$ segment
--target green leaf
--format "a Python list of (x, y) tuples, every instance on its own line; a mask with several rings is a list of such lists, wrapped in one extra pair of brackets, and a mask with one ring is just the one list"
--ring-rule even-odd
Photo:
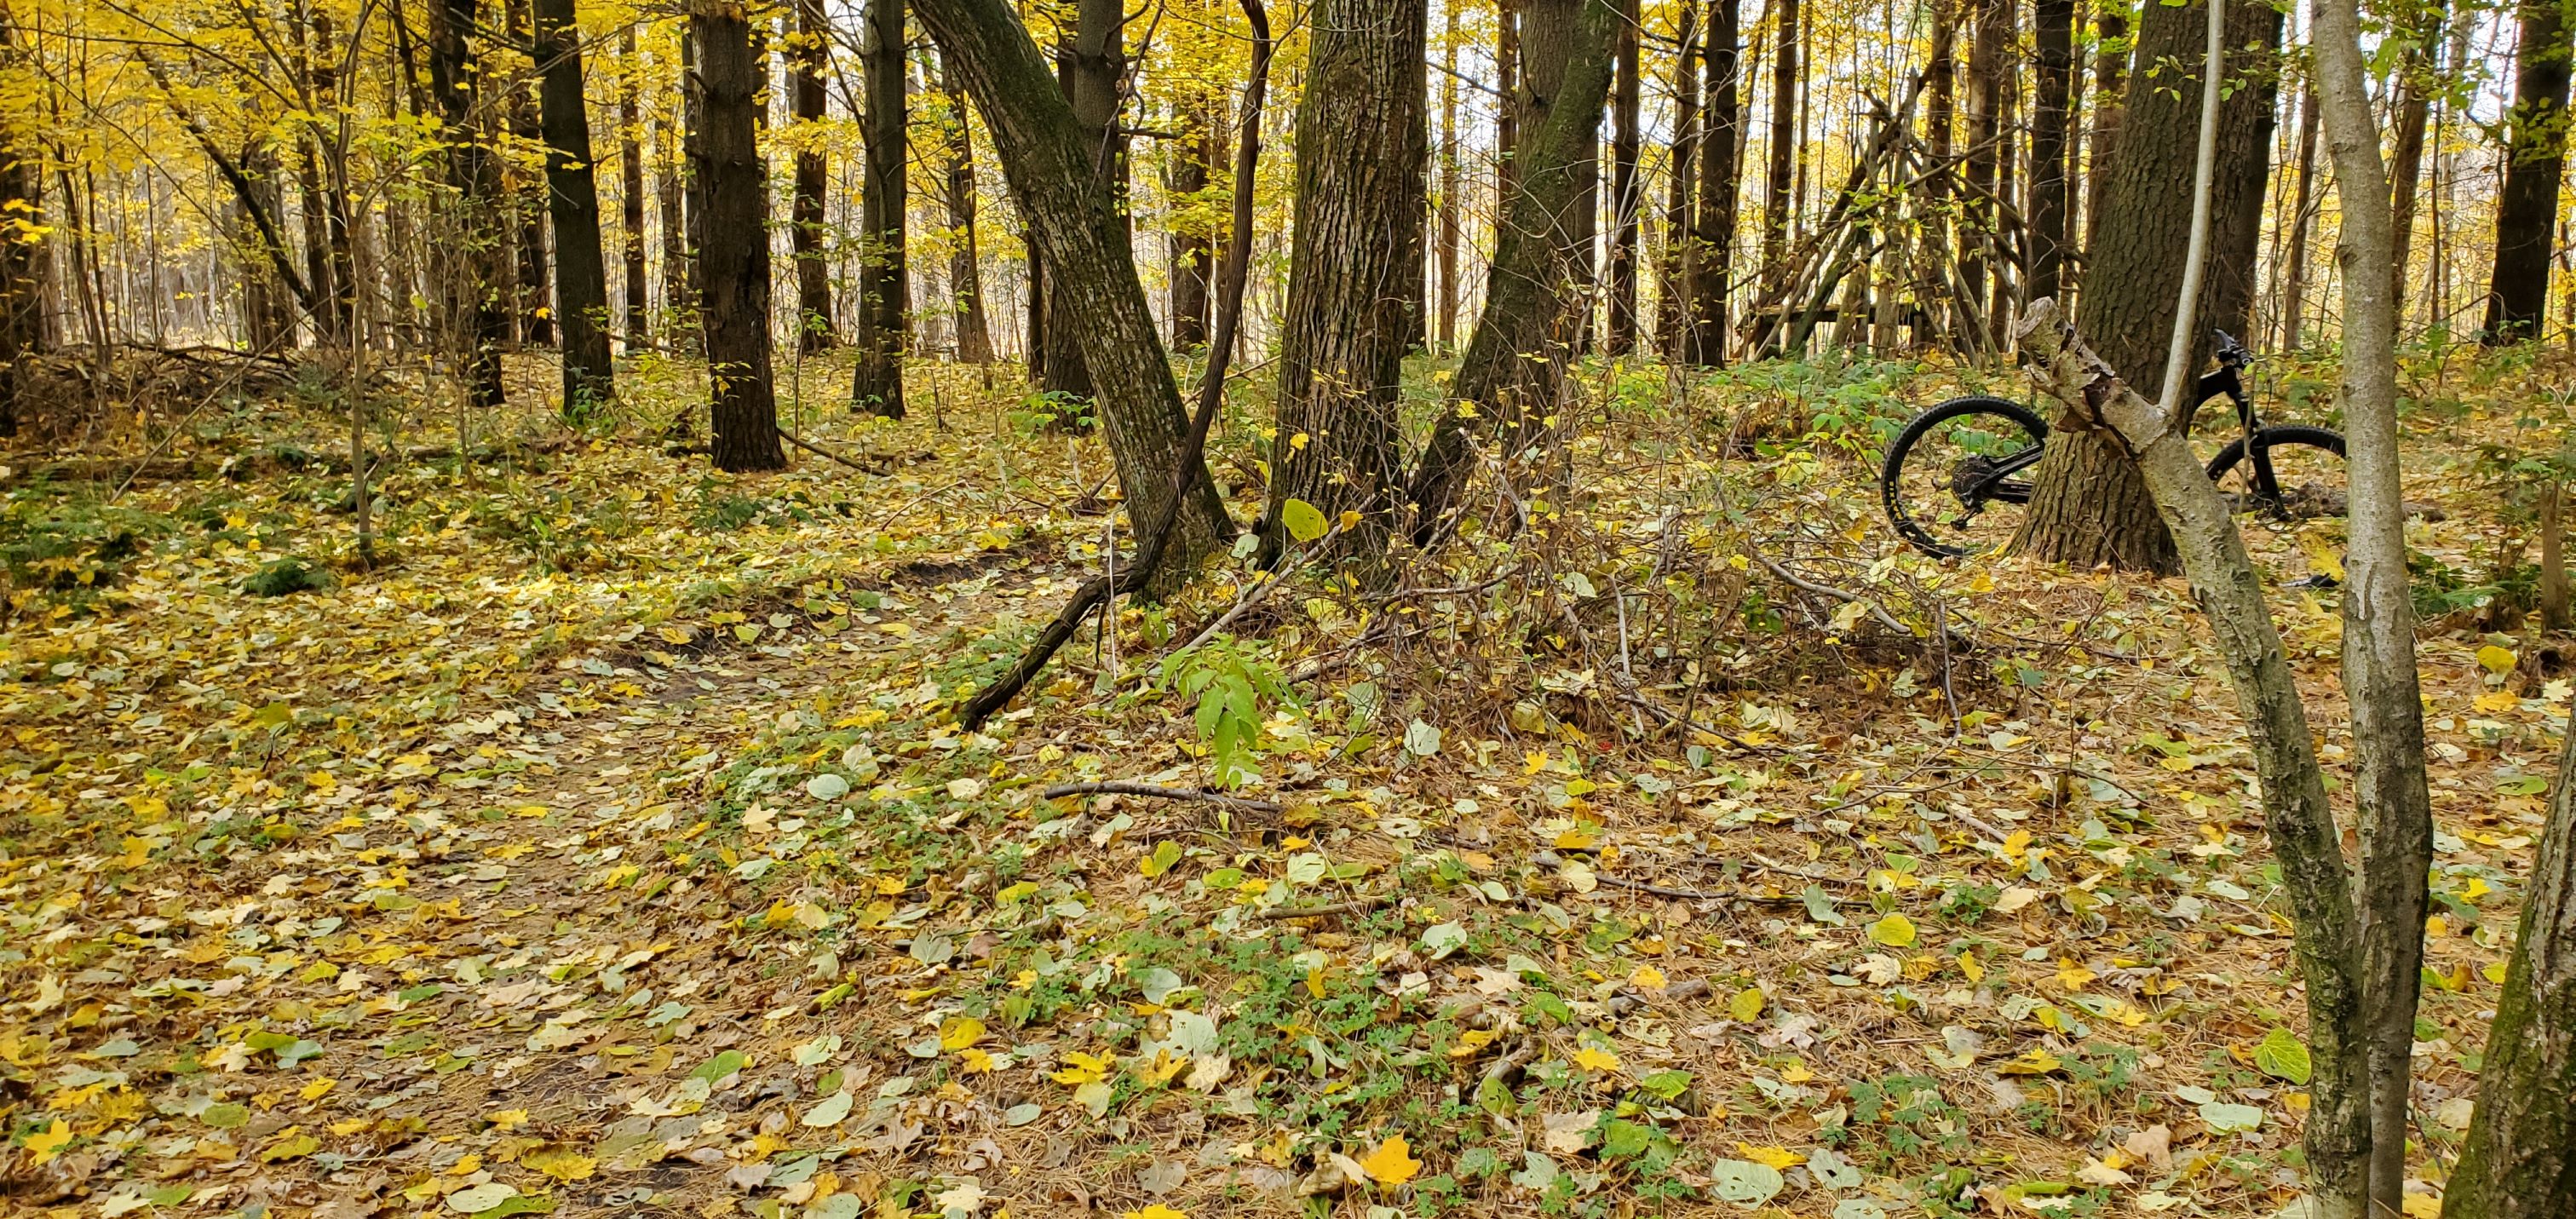
[(2285, 1028), (2274, 1028), (2255, 1048), (2253, 1055), (2256, 1066), (2267, 1075), (2296, 1084), (2308, 1084), (2312, 1069), (2310, 1051), (2298, 1037)]
[(711, 1085), (742, 1069), (748, 1062), (747, 1056), (739, 1050), (724, 1050), (692, 1072), (690, 1078), (698, 1079)]
[(1310, 542), (1322, 536), (1328, 528), (1326, 518), (1315, 506), (1300, 499), (1290, 498), (1281, 506), (1281, 522), (1294, 540), (1301, 543)]
[(237, 1128), (246, 1124), (250, 1116), (248, 1107), (235, 1103), (220, 1103), (208, 1106), (198, 1118), (207, 1125), (219, 1129)]
[(1614, 1119), (1607, 1123), (1601, 1153), (1604, 1158), (1625, 1158), (1643, 1154), (1651, 1144), (1652, 1127), (1622, 1119)]
[(1641, 1090), (1662, 1100), (1669, 1101), (1676, 1099), (1691, 1086), (1693, 1079), (1692, 1073), (1681, 1070), (1664, 1070), (1645, 1075), (1637, 1081)]
[(2264, 1115), (2262, 1110), (2254, 1106), (2212, 1100), (2198, 1106), (2198, 1114), (2214, 1133), (2222, 1134), (2251, 1131), (2260, 1126)]

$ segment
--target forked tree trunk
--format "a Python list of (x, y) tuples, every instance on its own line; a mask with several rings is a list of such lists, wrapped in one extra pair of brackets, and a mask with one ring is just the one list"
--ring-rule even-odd
[(950, 261), (951, 288), (956, 311), (958, 361), (982, 366), (995, 359), (981, 280), (977, 224), (978, 199), (967, 101), (962, 88), (948, 70), (944, 57), (939, 60), (940, 86), (948, 103), (950, 139), (947, 168), (947, 202), (954, 243)]
[(2407, 560), (2397, 417), (2397, 313), (2392, 283), (2377, 271), (2393, 256), (2390, 205), (2381, 136), (2362, 56), (2359, 0), (2321, 0), (2314, 10), (2312, 102), (2322, 115), (2342, 215), (2338, 249), (2343, 301), (2341, 382), (2348, 455), (2349, 508), (2341, 666), (2354, 743), (2354, 792), (2363, 845), (2361, 928), (2365, 993), (2362, 1032), (2370, 1046), (2371, 1142), (2367, 1208), (2371, 1214), (2400, 1215), (2404, 1206), (2411, 1067), (2434, 842)]
[(498, 207), (500, 176), (489, 150), (473, 127), (474, 93), (482, 77), (469, 50), (468, 35), (477, 22), (477, 0), (435, 0), (430, 25), (432, 91), (437, 100), (447, 143), (445, 172), (459, 211), (455, 228), (464, 247), (449, 256), (441, 293), (443, 326), (460, 350), (455, 352), (471, 402), (484, 409), (502, 405), (505, 395), (500, 354), (509, 332), (509, 318), (501, 307), (506, 288)]
[(1189, 425), (1130, 253), (1126, 227), (1099, 183), (1070, 103), (1049, 77), (1047, 64), (1003, 0), (916, 0), (914, 5), (982, 115), (1051, 281), (1072, 313), (1068, 320), (1097, 358), (1098, 404), (1130, 518), (1140, 524), (1160, 518), (1177, 484), (1186, 488), (1160, 572), (1177, 572), (1176, 585), (1233, 529), (1221, 499), (1202, 470), (1176, 481), (1173, 455), (1183, 452)]
[(2567, 140), (2571, 80), (2570, 49), (2571, 24), (2564, 0), (2520, 0), (2514, 107), (2508, 117), (2509, 153), (2497, 210), (2495, 247), (2484, 325), (2485, 343), (2498, 346), (2537, 336), (2547, 311), (2547, 287)]
[(2576, 722), (2566, 725), (2560, 763), (2551, 789), (2549, 814), (2525, 894), (2513, 955), (2487, 1037), (2475, 1113), (2443, 1200), (2442, 1219), (2558, 1219), (2576, 1212), (2576, 1107), (2568, 1102), (2576, 1093)]
[[(2079, 297), (2077, 321), (2100, 355), (2143, 393), (2160, 393), (2163, 360), (2182, 280), (2190, 210), (2172, 205), (2177, 184), (2192, 181), (2198, 89), (2160, 87), (2129, 92), (2088, 255), (2087, 288)], [(2096, 434), (2070, 428), (2051, 431), (2031, 502), (2014, 547), (2045, 561), (2172, 574), (2180, 563), (2145, 486), (2118, 450)], [(2259, 218), (2270, 97), (2260, 88), (2238, 87), (2221, 106), (2213, 210), (2213, 257), (2202, 290), (2189, 370), (2197, 370), (2212, 327), (2240, 334), (2251, 299), (2250, 218)], [(2197, 65), (2206, 11), (2204, 0), (2188, 6), (2146, 5), (2138, 29), (2135, 63)], [(2226, 15), (2229, 77), (2271, 72), (2281, 15), (2264, 4), (2237, 3)]]
[(1637, 331), (1637, 263), (1641, 203), (1638, 166), (1641, 144), (1639, 126), (1641, 105), (1640, 58), (1637, 0), (1628, 0), (1617, 52), (1612, 108), (1613, 143), (1611, 197), (1613, 227), (1608, 255), (1608, 319), (1604, 349), (1610, 355), (1626, 354), (1634, 345)]
[[(2065, 409), (2065, 430), (2087, 430), (2115, 460), (2134, 452), (2131, 476), (2151, 492), (2224, 661), (2247, 730), (2270, 843), (2292, 911), (2293, 946), (2307, 994), (2312, 1102), (2304, 1128), (2312, 1195), (2335, 1202), (2314, 1219), (2358, 1219), (2369, 1151), (2369, 1049), (2359, 1027), (2364, 999), (2363, 966), (2353, 889), (2308, 723), (2281, 641), (2266, 604), (2263, 579), (2243, 544), (2230, 507), (2203, 470), (2177, 418), (2135, 393), (2068, 328), (2052, 302), (2034, 302), (2019, 327), (2020, 352), (2035, 381)], [(2141, 120), (2128, 127), (2133, 135), (2147, 130)]]
[(695, 0), (689, 17), (701, 96), (702, 128), (692, 133), (691, 150), (697, 198), (702, 202), (701, 320), (711, 391), (711, 455), (718, 468), (736, 472), (779, 469), (786, 465), (777, 430), (772, 368), (767, 182), (753, 115), (759, 72), (744, 7), (724, 0)]
[(1453, 382), (1449, 409), (1443, 412), (1410, 483), (1413, 540), (1424, 545), (1449, 528), (1459, 493), (1472, 471), (1470, 445), (1476, 435), (1491, 429), (1514, 464), (1539, 443), (1564, 391), (1565, 370), (1581, 338), (1580, 279), (1574, 264), (1575, 211), (1590, 199), (1600, 117), (1610, 83), (1612, 48), (1620, 18), (1615, 0), (1529, 0), (1526, 11), (1534, 47), (1541, 31), (1560, 57), (1544, 102), (1520, 147), (1512, 191), (1500, 222), (1484, 307)]
[(563, 409), (569, 417), (587, 404), (609, 401), (615, 394), (609, 334), (606, 274), (583, 75), (573, 0), (534, 0), (535, 59), (542, 74), (542, 127), (547, 146), (546, 175), (554, 241), (555, 293), (562, 338)]
[(792, 65), (792, 111), (795, 122), (805, 128), (797, 143), (791, 197), (791, 247), (796, 266), (798, 306), (798, 339), (801, 351), (812, 353), (827, 350), (836, 343), (828, 267), (825, 260), (827, 164), (817, 126), (825, 119), (827, 106), (824, 77), (831, 35), (821, 0), (795, 0), (796, 30), (789, 55)]
[(1427, 151), (1425, 0), (1321, 0), (1313, 16), (1304, 96), (1297, 122), (1295, 221), (1280, 363), (1270, 495), (1262, 529), (1265, 553), (1275, 558), (1286, 545), (1281, 515), (1288, 500), (1302, 500), (1332, 519), (1355, 511), (1359, 522), (1343, 534), (1341, 554), (1383, 561), (1400, 483), (1398, 406), (1403, 358), (1413, 339), (1399, 285), (1406, 273), (1404, 250), (1391, 236), (1423, 216)]
[(904, 418), (903, 359), (907, 344), (909, 286), (905, 244), (907, 120), (905, 111), (904, 0), (868, 0), (862, 49), (862, 73), (865, 98), (866, 170), (860, 221), (861, 254), (858, 313), (854, 334), (858, 353), (852, 392), (853, 409), (886, 418)]

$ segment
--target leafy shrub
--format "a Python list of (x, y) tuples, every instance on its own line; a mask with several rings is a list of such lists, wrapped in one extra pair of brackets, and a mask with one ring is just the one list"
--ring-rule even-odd
[(260, 597), (285, 596), (300, 592), (326, 590), (331, 582), (328, 573), (297, 556), (286, 556), (270, 562), (242, 580), (238, 586), (244, 594)]

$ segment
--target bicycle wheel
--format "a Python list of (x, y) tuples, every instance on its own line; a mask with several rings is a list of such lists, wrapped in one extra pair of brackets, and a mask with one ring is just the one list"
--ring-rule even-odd
[(1888, 446), (1881, 473), (1882, 502), (1891, 525), (1916, 548), (1934, 556), (1951, 557), (1989, 550), (2009, 540), (2031, 495), (2030, 472), (2040, 457), (2048, 427), (2035, 412), (2020, 404), (1995, 397), (1971, 396), (1941, 402), (1910, 421)]
[(2281, 522), (2345, 516), (2348, 506), (2344, 438), (2332, 430), (2304, 425), (2265, 426), (2255, 433), (2251, 458), (2243, 435), (2229, 442), (2207, 465), (2208, 476), (2239, 512), (2256, 512)]

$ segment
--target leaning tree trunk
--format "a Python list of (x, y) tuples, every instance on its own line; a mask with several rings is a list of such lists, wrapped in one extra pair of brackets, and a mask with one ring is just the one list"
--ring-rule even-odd
[(2425, 766), (2422, 706), (2408, 573), (2397, 414), (2397, 312), (2392, 281), (2378, 272), (2392, 257), (2391, 207), (2378, 127), (2361, 50), (2359, 0), (2324, 0), (2316, 6), (2310, 103), (2321, 112), (2341, 210), (2342, 398), (2349, 455), (2349, 540), (2345, 566), (2341, 671), (2354, 739), (2354, 794), (2363, 845), (2361, 930), (2366, 1003), (2361, 1030), (2369, 1045), (2372, 1131), (2367, 1210), (2374, 1215), (2403, 1212), (2412, 1056), (2434, 831)]
[[(2176, 185), (2192, 179), (2198, 89), (2161, 86), (2128, 91), (2090, 242), (2085, 282), (2077, 307), (2078, 328), (2096, 344), (2098, 353), (2144, 394), (2161, 394), (2162, 364), (2182, 281), (2190, 209), (2172, 206)], [(2118, 569), (2171, 574), (2180, 570), (2179, 558), (2144, 484), (2113, 443), (2094, 433), (2065, 427), (2051, 432), (2029, 509), (2013, 545), (2033, 557), (2087, 568), (2106, 563)], [(2192, 336), (2194, 353), (2205, 352), (2211, 326), (2239, 333), (2250, 302), (2250, 271), (2237, 252), (2252, 241), (2242, 219), (2259, 206), (2268, 150), (2261, 135), (2270, 98), (2264, 89), (2235, 88), (2221, 107), (2213, 206), (2214, 261), (2199, 294), (2203, 334)], [(2189, 7), (2147, 4), (2137, 29), (2136, 64), (2198, 63), (2204, 0)], [(2272, 72), (2280, 15), (2265, 5), (2239, 3), (2226, 14), (2229, 78)]]
[[(1127, 140), (1118, 123), (1121, 86), (1125, 73), (1123, 0), (1077, 0), (1074, 21), (1059, 44), (1059, 85), (1079, 125), (1079, 142), (1095, 179), (1122, 217), (1127, 193)], [(1073, 287), (1050, 266), (1043, 280), (1043, 336), (1045, 348), (1040, 388), (1074, 399), (1094, 398), (1098, 380), (1089, 364), (1090, 336), (1072, 320), (1081, 308), (1064, 294)], [(1127, 240), (1123, 218), (1120, 229), (1122, 244)]]
[(982, 115), (1050, 280), (1071, 311), (1067, 320), (1093, 354), (1100, 412), (1131, 520), (1140, 526), (1161, 518), (1177, 487), (1186, 488), (1159, 573), (1172, 573), (1163, 586), (1177, 586), (1233, 528), (1213, 481), (1199, 471), (1174, 479), (1174, 455), (1183, 452), (1189, 424), (1132, 258), (1125, 225), (1098, 179), (1071, 105), (1050, 77), (1046, 62), (1003, 0), (915, 0), (914, 6)]
[(1443, 90), (1439, 164), (1441, 176), (1436, 223), (1438, 288), (1436, 300), (1435, 353), (1442, 356), (1454, 355), (1462, 233), (1462, 164), (1458, 107), (1458, 80), (1454, 70), (1458, 45), (1458, 7), (1452, 4), (1447, 11), (1447, 28), (1443, 43)]
[(759, 73), (744, 6), (724, 0), (696, 0), (689, 17), (701, 93), (701, 125), (690, 141), (697, 200), (703, 204), (698, 280), (701, 292), (701, 324), (711, 390), (711, 455), (718, 468), (735, 472), (779, 469), (786, 465), (777, 430), (771, 360), (769, 240), (767, 230), (767, 180), (753, 114)]
[(2520, 0), (2515, 103), (2509, 117), (2509, 154), (2497, 212), (2495, 249), (2484, 326), (2485, 343), (2499, 345), (2537, 337), (2546, 314), (2548, 277), (2567, 142), (2571, 78), (2570, 24), (2565, 0)]
[(827, 115), (824, 76), (831, 33), (821, 0), (795, 0), (796, 32), (790, 47), (793, 118), (800, 128), (796, 148), (791, 196), (791, 247), (796, 266), (798, 306), (797, 336), (802, 352), (811, 353), (828, 350), (835, 343), (829, 270), (825, 260), (827, 165), (819, 126)]
[(473, 126), (474, 96), (482, 77), (469, 50), (468, 36), (477, 21), (477, 0), (437, 0), (430, 11), (431, 79), (447, 141), (446, 175), (457, 198), (457, 232), (462, 248), (450, 252), (442, 287), (443, 327), (462, 350), (457, 353), (471, 401), (480, 408), (498, 407), (505, 398), (500, 354), (509, 332), (509, 318), (500, 305), (504, 290), (498, 167)]
[(1564, 392), (1567, 367), (1581, 339), (1583, 310), (1575, 242), (1579, 211), (1591, 201), (1599, 125), (1611, 75), (1612, 46), (1621, 17), (1615, 0), (1529, 0), (1523, 12), (1527, 48), (1550, 47), (1552, 73), (1548, 92), (1522, 91), (1542, 103), (1524, 127), (1507, 207), (1500, 220), (1485, 303), (1453, 382), (1449, 409), (1443, 412), (1409, 484), (1414, 542), (1427, 545), (1450, 528), (1459, 493), (1472, 471), (1470, 444), (1487, 427), (1499, 432), (1507, 460), (1524, 469), (1523, 457), (1542, 443)]
[(554, 242), (554, 279), (561, 335), (562, 407), (567, 417), (615, 396), (609, 334), (606, 274), (580, 53), (573, 0), (534, 0), (535, 52), (542, 75), (542, 127), (547, 147), (546, 171)]
[(853, 409), (884, 418), (904, 418), (903, 356), (907, 347), (909, 289), (905, 244), (907, 121), (905, 110), (904, 0), (868, 0), (862, 49), (862, 78), (865, 97), (866, 169), (860, 220), (861, 255), (857, 322), (853, 334), (859, 356), (853, 373)]
[(956, 356), (959, 361), (983, 366), (995, 359), (981, 280), (977, 224), (978, 199), (967, 102), (963, 91), (941, 58), (939, 62), (940, 86), (947, 103), (949, 117), (946, 192), (953, 246), (950, 258), (950, 277), (957, 333)]
[(2576, 722), (2567, 726), (2560, 764), (2550, 791), (2550, 812), (2525, 895), (2514, 951), (2488, 1036), (2475, 1113), (2458, 1162), (2450, 1174), (2442, 1208), (2443, 1219), (2561, 1219), (2576, 1212), (2576, 1108), (2568, 1102), (2576, 1093)]
[(1274, 558), (1286, 546), (1281, 514), (1290, 499), (1305, 501), (1331, 519), (1356, 512), (1359, 522), (1343, 534), (1342, 554), (1383, 559), (1400, 481), (1398, 404), (1403, 356), (1414, 341), (1401, 284), (1408, 268), (1401, 242), (1387, 239), (1424, 215), (1427, 162), (1426, 0), (1321, 0), (1313, 16), (1304, 96), (1297, 123), (1294, 241), (1283, 331), (1269, 501), (1262, 528), (1265, 552)]

